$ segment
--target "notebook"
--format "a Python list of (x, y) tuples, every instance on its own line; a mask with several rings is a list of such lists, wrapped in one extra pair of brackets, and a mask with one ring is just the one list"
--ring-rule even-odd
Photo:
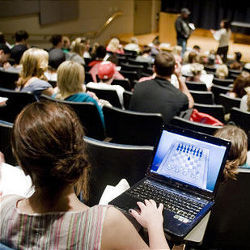
[(173, 127), (168, 127), (163, 129), (157, 145), (154, 151), (154, 156), (152, 162), (148, 168), (145, 178), (140, 181), (109, 203), (126, 212), (131, 208), (138, 209), (136, 202), (148, 199), (153, 199), (158, 203), (163, 203), (164, 207), (163, 215), (164, 217), (164, 231), (169, 234), (177, 237), (184, 238), (205, 215), (207, 214), (214, 204), (215, 195), (222, 175), (228, 153), (231, 145), (229, 141), (217, 138), (197, 132)]

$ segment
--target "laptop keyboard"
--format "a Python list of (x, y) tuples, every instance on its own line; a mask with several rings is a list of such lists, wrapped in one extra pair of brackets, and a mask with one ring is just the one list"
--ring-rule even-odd
[(161, 203), (164, 205), (164, 209), (168, 210), (176, 214), (177, 218), (183, 218), (183, 222), (188, 222), (194, 219), (199, 212), (209, 201), (203, 200), (200, 202), (194, 199), (190, 198), (184, 196), (159, 185), (155, 186), (150, 181), (146, 180), (146, 181), (142, 183), (130, 190), (129, 189), (127, 193), (139, 201), (143, 201), (146, 199), (152, 199), (156, 201), (156, 203)]

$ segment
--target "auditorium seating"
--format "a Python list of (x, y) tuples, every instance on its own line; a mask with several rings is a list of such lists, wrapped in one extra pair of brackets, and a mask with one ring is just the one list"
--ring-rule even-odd
[(202, 104), (214, 104), (214, 97), (212, 92), (206, 91), (196, 91), (192, 90), (192, 92), (190, 89), (190, 92), (193, 98), (195, 103)]
[(200, 123), (187, 120), (183, 118), (176, 116), (171, 120), (171, 124), (175, 126), (177, 126), (183, 128), (189, 129), (195, 131), (204, 133), (212, 135), (217, 131), (217, 129), (221, 128), (221, 126), (214, 126)]
[(132, 92), (128, 91), (124, 91), (123, 94), (124, 108), (127, 110), (129, 110), (129, 106), (131, 98), (133, 94)]
[(219, 86), (214, 84), (213, 86), (212, 84), (211, 91), (213, 92), (214, 96), (214, 100), (216, 104), (220, 103), (218, 101), (220, 93), (221, 94), (225, 94), (233, 89), (229, 87), (227, 87)]
[(186, 79), (186, 85), (189, 90), (198, 91), (207, 91), (207, 87), (205, 83), (191, 81), (187, 81)]
[(212, 65), (212, 66), (205, 65), (207, 66), (204, 66), (204, 70), (209, 74), (211, 74), (212, 72), (212, 74), (216, 72), (216, 68)]
[(224, 107), (221, 105), (216, 105), (200, 104), (196, 104), (195, 102), (194, 107), (194, 108), (198, 110), (200, 112), (206, 113), (216, 118), (222, 122), (224, 123)]
[(16, 87), (16, 81), (18, 80), (19, 76), (19, 74), (17, 73), (6, 71), (4, 70), (0, 70), (0, 88), (5, 88), (14, 90)]
[(89, 72), (85, 72), (85, 84), (90, 83), (88, 82), (93, 82), (93, 80), (92, 76)]
[(105, 137), (104, 130), (99, 113), (96, 107), (93, 103), (84, 103), (76, 102), (62, 101), (45, 95), (41, 95), (40, 100), (47, 100), (51, 101), (58, 102), (69, 105), (77, 114), (84, 128), (85, 134), (88, 136), (98, 139), (103, 140)]
[(112, 85), (119, 85), (125, 89), (125, 90), (129, 91), (131, 90), (130, 83), (128, 79), (114, 79), (111, 84)]
[(128, 59), (128, 63), (131, 65), (142, 65), (144, 67), (144, 71), (145, 70), (152, 65), (153, 64), (151, 64), (147, 62), (140, 62), (133, 59)]
[(91, 195), (87, 205), (92, 206), (98, 204), (106, 185), (117, 185), (121, 179), (125, 178), (131, 186), (137, 182), (144, 177), (147, 167), (150, 163), (152, 158), (153, 151), (153, 147), (145, 146), (136, 146), (116, 144), (108, 142), (99, 141), (89, 138), (85, 137), (84, 140), (87, 145), (87, 152), (89, 156), (89, 160), (91, 165), (91, 171), (89, 180), (90, 192)]
[(11, 136), (11, 132), (13, 125), (14, 124), (10, 123), (0, 120), (0, 150), (4, 155), (6, 163), (13, 165), (17, 165), (17, 162), (12, 152), (12, 150), (10, 140)]
[(106, 136), (112, 138), (112, 142), (123, 144), (140, 145), (147, 145), (154, 146), (157, 139), (160, 134), (161, 129), (163, 125), (163, 120), (161, 114), (153, 113), (145, 113), (123, 110), (117, 108), (104, 106), (103, 109), (104, 116), (106, 128)]
[(137, 80), (139, 80), (140, 76), (138, 75), (136, 71), (130, 71), (120, 70), (120, 72), (125, 78), (129, 79), (131, 88), (132, 90), (134, 86), (134, 82)]
[(14, 121), (16, 117), (23, 108), (28, 104), (37, 101), (36, 97), (32, 94), (28, 92), (19, 92), (2, 88), (0, 88), (0, 96), (3, 97), (7, 97), (8, 99), (5, 106), (0, 106), (0, 119), (6, 121), (10, 122), (14, 122)]
[(213, 81), (213, 85), (214, 84), (221, 86), (227, 87), (232, 84), (233, 84), (234, 80), (232, 79), (221, 79), (214, 77)]
[(139, 74), (144, 70), (144, 69), (143, 65), (134, 65), (127, 63), (121, 63), (121, 70), (126, 71), (133, 71), (131, 72), (136, 71), (138, 75)]
[(90, 91), (96, 94), (96, 95), (99, 99), (103, 99), (106, 100), (112, 105), (119, 108), (122, 108), (122, 106), (121, 104), (117, 93), (116, 90), (106, 89), (99, 89), (88, 87), (87, 86), (87, 91)]
[(224, 183), (220, 184), (218, 191), (208, 224), (203, 241), (202, 245), (199, 247), (187, 247), (187, 249), (225, 249), (229, 250), (238, 249), (249, 249), (249, 230), (250, 218), (249, 214), (250, 200), (249, 192), (250, 174), (250, 169), (239, 169), (239, 173), (237, 175), (237, 180), (229, 180)]
[[(246, 112), (241, 110), (237, 107), (233, 107), (231, 110), (230, 121), (233, 121), (235, 125), (241, 127), (248, 135), (250, 131), (250, 112)], [(250, 138), (249, 139), (250, 141)]]
[(238, 107), (239, 108), (240, 106), (241, 98), (237, 98), (231, 97), (225, 94), (220, 94), (218, 98), (218, 103), (224, 106), (225, 110), (225, 113), (230, 113), (232, 108), (234, 107)]

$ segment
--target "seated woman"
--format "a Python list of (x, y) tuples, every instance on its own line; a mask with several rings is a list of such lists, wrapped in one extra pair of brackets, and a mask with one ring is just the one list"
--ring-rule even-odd
[(231, 142), (231, 146), (226, 163), (224, 170), (224, 178), (225, 180), (230, 179), (236, 179), (237, 175), (238, 167), (243, 166), (241, 167), (246, 167), (247, 153), (248, 141), (246, 133), (240, 128), (236, 126), (231, 125), (227, 125), (215, 132), (214, 136), (223, 139), (230, 140)]
[(244, 90), (248, 87), (250, 87), (250, 73), (245, 71), (243, 71), (235, 80), (234, 82), (232, 91), (228, 92), (227, 94), (232, 97), (242, 98), (242, 97), (246, 95), (246, 90)]
[(48, 54), (49, 53), (44, 50), (36, 48), (32, 48), (25, 51), (21, 59), (22, 69), (20, 73), (20, 76), (17, 82), (17, 91), (30, 92), (34, 93), (34, 94), (39, 96), (41, 94), (52, 95), (53, 93), (53, 89), (51, 85), (47, 82), (47, 78), (44, 74), (48, 67)]
[(220, 64), (222, 65), (218, 65), (216, 69), (215, 76), (220, 79), (225, 79), (227, 78), (229, 73), (228, 68), (226, 64)]
[(68, 52), (66, 55), (66, 60), (73, 61), (78, 63), (82, 65), (85, 65), (85, 61), (83, 57), (84, 55), (85, 50), (87, 45), (85, 40), (81, 38), (76, 38), (72, 43), (71, 48), (71, 52)]
[[(15, 249), (42, 249), (149, 249), (129, 220), (119, 211), (113, 207), (97, 205), (93, 207), (89, 207), (79, 201), (75, 190), (80, 191), (79, 186), (87, 193), (87, 179), (88, 163), (85, 144), (83, 138), (84, 134), (83, 129), (75, 113), (65, 105), (54, 102), (36, 102), (25, 107), (18, 116), (13, 127), (12, 144), (14, 154), (25, 173), (30, 175), (35, 189), (34, 194), (29, 198), (13, 195), (1, 198), (0, 214), (1, 218), (0, 223), (0, 242)], [(138, 201), (141, 212), (132, 209), (131, 213), (139, 223), (148, 230), (150, 249), (169, 249), (163, 230), (163, 204), (158, 205), (152, 200), (145, 200), (145, 204)]]
[(119, 54), (124, 54), (124, 51), (121, 44), (120, 43), (119, 39), (117, 38), (112, 38), (109, 43), (106, 49), (109, 52), (111, 52)]
[(94, 103), (98, 110), (103, 124), (104, 126), (104, 118), (102, 110), (96, 99), (98, 99), (91, 93), (86, 93), (86, 88), (85, 90), (84, 82), (85, 76), (84, 67), (78, 63), (71, 61), (65, 61), (58, 67), (57, 74), (57, 80), (58, 92), (52, 96), (56, 98), (67, 101), (78, 102), (89, 102)]

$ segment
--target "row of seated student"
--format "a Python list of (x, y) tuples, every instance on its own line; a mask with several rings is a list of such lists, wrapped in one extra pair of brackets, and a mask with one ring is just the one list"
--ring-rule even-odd
[[(75, 61), (82, 64), (86, 64), (83, 62), (81, 63), (77, 58), (81, 57), (81, 60), (84, 60), (82, 55), (86, 55), (89, 45), (88, 39), (78, 38), (71, 44), (72, 51), (68, 51), (66, 48), (68, 43), (63, 43), (63, 38), (59, 35), (55, 35), (51, 39), (53, 46), (49, 51), (49, 55), (47, 56), (44, 50), (32, 48), (25, 52), (22, 60), (22, 64), (19, 69), (20, 73), (20, 77), (17, 83), (19, 90), (35, 92), (39, 94), (42, 92), (50, 95), (54, 94), (54, 91), (50, 85), (43, 80), (57, 81), (57, 77), (56, 70), (61, 63), (67, 58), (71, 58), (70, 61)], [(188, 53), (188, 59), (190, 63), (182, 66), (178, 63), (177, 52), (174, 53), (175, 58), (182, 74), (186, 75), (188, 80), (199, 81), (204, 81), (209, 90), (212, 84), (212, 75), (206, 73), (203, 69), (203, 65), (196, 63), (199, 52), (199, 48), (194, 48), (194, 50)], [(235, 81), (233, 90), (229, 94), (235, 97), (244, 97), (243, 100), (246, 104), (247, 96), (247, 87), (249, 87), (249, 73), (243, 73)], [(89, 63), (90, 69), (94, 82), (97, 82), (97, 77), (100, 65), (108, 58), (105, 47), (99, 45), (95, 50), (95, 60)], [(186, 84), (182, 82), (181, 86), (175, 74), (171, 74), (170, 82), (176, 87), (181, 89)], [(116, 79), (125, 79), (118, 71), (116, 66), (115, 71), (113, 75), (107, 74), (110, 76), (103, 75), (103, 78)], [(122, 96), (123, 88), (118, 86), (116, 87), (111, 87), (116, 89), (122, 105), (123, 103)], [(5, 59), (7, 58), (7, 48), (2, 45), (3, 49), (2, 49)], [(151, 77), (142, 79), (139, 81), (150, 80), (156, 76), (155, 72)], [(110, 84), (112, 80), (105, 79), (105, 83)], [(23, 65), (29, 65), (33, 65), (33, 67), (23, 67)], [(67, 53), (62, 52), (63, 44), (65, 48), (64, 49)], [(155, 112), (161, 112), (161, 110), (156, 109)], [(34, 90), (34, 86), (37, 86), (37, 91)], [(173, 113), (175, 114), (180, 111), (177, 107), (177, 112)], [(34, 67), (35, 62), (38, 67)], [(49, 69), (47, 72), (48, 64), (49, 62)], [(147, 50), (146, 53), (148, 57), (148, 50)], [(95, 85), (96, 88), (101, 86)], [(137, 110), (140, 111), (148, 111), (146, 110)], [(102, 88), (106, 87), (102, 84)], [(242, 105), (242, 107), (246, 107), (246, 105)], [(28, 88), (24, 87), (25, 84)], [(77, 56), (74, 56), (76, 52)], [(35, 70), (38, 73), (34, 73)], [(163, 45), (161, 48), (164, 49)], [(218, 65), (221, 66), (226, 66), (224, 65)]]
[[(120, 212), (112, 206), (96, 205), (92, 207), (88, 207), (78, 199), (77, 194), (82, 192), (86, 201), (88, 197), (88, 176), (89, 166), (85, 143), (83, 139), (84, 134), (83, 129), (75, 113), (65, 105), (47, 101), (37, 102), (26, 106), (18, 116), (14, 124), (11, 140), (13, 151), (22, 170), (16, 169), (12, 172), (12, 166), (5, 164), (0, 164), (0, 171), (4, 173), (4, 182), (6, 186), (1, 185), (1, 203), (0, 212), (1, 218), (0, 225), (1, 231), (0, 242), (10, 247), (17, 249), (21, 246), (25, 248), (38, 247), (58, 248), (101, 249), (148, 249), (170, 249), (163, 231), (163, 204), (157, 204), (152, 200), (145, 200), (145, 202), (138, 202), (139, 211), (132, 208), (129, 211), (139, 224), (147, 230), (149, 237), (149, 247), (143, 240), (129, 220)], [(232, 125), (228, 125), (216, 132), (217, 137), (231, 140), (232, 144), (224, 171), (224, 183), (229, 179), (237, 180), (237, 168), (246, 163), (247, 153), (247, 137), (244, 131)], [(11, 175), (5, 174), (23, 171), (19, 176), (19, 180), (14, 184)], [(12, 188), (12, 195), (7, 195), (6, 191), (10, 185), (15, 185), (15, 192)], [(19, 184), (26, 196), (20, 196)], [(3, 159), (1, 154), (1, 163)], [(27, 187), (25, 191), (23, 186)]]

